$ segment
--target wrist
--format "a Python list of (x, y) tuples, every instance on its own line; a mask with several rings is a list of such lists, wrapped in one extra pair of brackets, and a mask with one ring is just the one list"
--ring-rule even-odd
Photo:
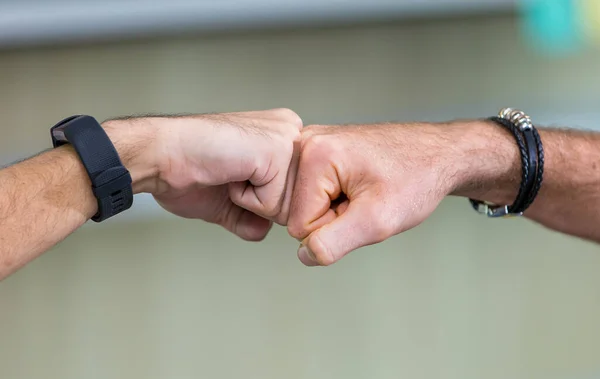
[(462, 196), (498, 204), (512, 204), (518, 192), (520, 177), (520, 153), (513, 136), (503, 128), (490, 121), (479, 120), (471, 121), (457, 121), (450, 124), (447, 131), (451, 136), (450, 140), (454, 142), (452, 148), (452, 160), (455, 173), (450, 194), (456, 196)]
[(134, 194), (145, 192), (152, 193), (157, 185), (159, 161), (158, 156), (158, 140), (159, 128), (157, 124), (147, 119), (133, 119), (129, 120), (114, 120), (108, 121), (102, 124), (103, 127), (118, 153), (122, 163), (128, 170), (132, 178), (132, 185)]

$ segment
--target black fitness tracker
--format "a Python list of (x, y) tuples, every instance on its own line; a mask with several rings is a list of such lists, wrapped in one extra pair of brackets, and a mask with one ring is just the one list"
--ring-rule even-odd
[(101, 222), (130, 208), (133, 203), (132, 179), (128, 170), (123, 166), (116, 150), (103, 128), (93, 117), (84, 115), (76, 115), (63, 120), (51, 128), (52, 143), (55, 148), (66, 144), (71, 144), (80, 158), (88, 174), (92, 184), (92, 190), (98, 202), (98, 211), (91, 219), (96, 222)]

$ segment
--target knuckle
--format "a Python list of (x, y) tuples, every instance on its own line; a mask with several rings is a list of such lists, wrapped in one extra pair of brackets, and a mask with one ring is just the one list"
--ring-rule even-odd
[(287, 150), (286, 152), (292, 153), (294, 149), (295, 144), (300, 141), (301, 137), (301, 133), (298, 129), (295, 129), (291, 130), (283, 136), (283, 146), (285, 146)]
[(302, 155), (309, 158), (318, 160), (330, 158), (334, 150), (331, 147), (330, 138), (326, 135), (322, 135), (316, 134), (309, 137), (303, 141), (302, 148)]
[(325, 137), (328, 135), (325, 133), (323, 133), (325, 128), (324, 126), (314, 125), (309, 125), (311, 126), (304, 127), (300, 132), (301, 139), (302, 145), (306, 144), (307, 142), (308, 141), (316, 136), (320, 136)]
[(307, 234), (305, 228), (301, 226), (301, 224), (297, 221), (293, 219), (289, 219), (288, 222), (287, 228), (288, 232), (293, 238), (297, 239), (301, 239), (305, 238)]
[(290, 236), (300, 241), (304, 240), (306, 238), (314, 231), (314, 227), (311, 228), (311, 223), (306, 220), (295, 215), (292, 210), (288, 219), (287, 224), (287, 229)]
[[(294, 157), (295, 145), (293, 141), (284, 140), (277, 144), (273, 148), (271, 165), (277, 168), (278, 174), (277, 173), (278, 178), (277, 181), (285, 181), (286, 176), (289, 174), (290, 168), (291, 163), (293, 163)], [(285, 187), (280, 190), (285, 192)]]
[(281, 191), (277, 188), (271, 185), (270, 184), (270, 188), (265, 187), (265, 191), (260, 191), (261, 193), (258, 206), (260, 209), (260, 215), (269, 219), (273, 220), (279, 217), (282, 209), (282, 195)]
[(278, 108), (271, 111), (283, 120), (292, 125), (297, 129), (302, 128), (303, 122), (301, 118), (297, 113), (292, 110), (288, 108)]
[(287, 229), (289, 234), (294, 238), (299, 239), (303, 239), (307, 237), (310, 233), (309, 229), (303, 219), (300, 215), (296, 213), (294, 206), (291, 207), (287, 223)]
[(292, 140), (294, 143), (297, 142), (301, 141), (302, 135), (300, 129), (294, 129), (290, 132), (290, 136)]
[(301, 134), (301, 139), (303, 142), (307, 140), (312, 137), (316, 133), (316, 129), (312, 127), (306, 127), (302, 129)]
[(387, 213), (385, 209), (381, 209), (384, 207), (379, 206), (375, 206), (370, 209), (367, 219), (369, 220), (370, 227), (369, 227), (374, 243), (379, 243), (384, 241), (394, 235), (395, 231), (395, 223), (387, 217), (386, 218)]

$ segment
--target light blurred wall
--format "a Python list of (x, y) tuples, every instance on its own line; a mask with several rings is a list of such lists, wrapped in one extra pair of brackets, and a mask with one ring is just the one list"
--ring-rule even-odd
[[(555, 234), (524, 220), (492, 221), (475, 215), (463, 199), (448, 199), (424, 225), (384, 243), (354, 253), (330, 268), (305, 269), (294, 256), (298, 244), (279, 227), (261, 244), (244, 243), (215, 226), (165, 216), (133, 222), (114, 221), (85, 227), (47, 254), (0, 284), (0, 377), (9, 379), (54, 378), (448, 378), (580, 378), (600, 371), (600, 275), (600, 249), (594, 245)], [(291, 107), (310, 123), (449, 118), (487, 116), (508, 105), (523, 107), (540, 120), (595, 128), (600, 83), (598, 50), (554, 60), (530, 53), (521, 45), (512, 18), (498, 18), (313, 30), (205, 36), (93, 46), (48, 48), (0, 53), (0, 150), (5, 157), (26, 156), (49, 146), (48, 126), (72, 113), (89, 113), (101, 118), (124, 114), (152, 112), (200, 112)]]

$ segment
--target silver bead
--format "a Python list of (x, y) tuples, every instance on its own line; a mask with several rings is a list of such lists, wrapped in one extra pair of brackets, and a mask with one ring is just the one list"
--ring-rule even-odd
[(523, 111), (511, 108), (505, 108), (500, 111), (499, 116), (500, 117), (507, 120), (512, 122), (522, 130), (527, 130), (532, 128), (532, 122), (529, 116), (526, 115)]
[(505, 119), (510, 119), (510, 114), (512, 113), (513, 109), (511, 108), (504, 108), (499, 112), (498, 117)]

